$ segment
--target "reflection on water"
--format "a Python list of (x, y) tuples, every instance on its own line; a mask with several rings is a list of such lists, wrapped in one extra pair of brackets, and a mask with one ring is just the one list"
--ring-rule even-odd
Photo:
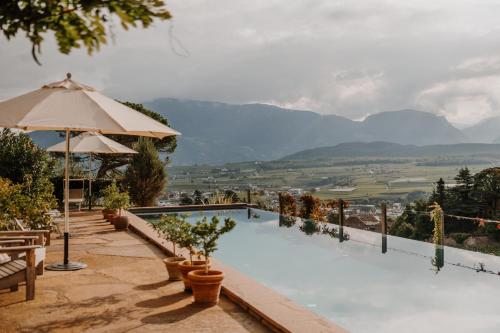
[(387, 236), (386, 234), (382, 234), (382, 253), (387, 253)]
[(297, 222), (301, 222), (298, 227), (298, 229), (308, 236), (311, 236), (317, 234), (327, 235), (333, 238), (338, 238), (340, 242), (342, 242), (349, 239), (349, 235), (345, 232), (341, 226), (337, 228), (333, 225), (329, 223), (320, 222), (310, 219), (305, 219), (291, 216), (279, 215), (279, 227), (283, 227), (290, 228), (294, 226)]
[(295, 225), (297, 218), (293, 216), (288, 216), (280, 215), (279, 218), (279, 226), (281, 227), (285, 227), (289, 228)]
[(314, 234), (319, 233), (321, 229), (318, 223), (310, 219), (304, 219), (303, 218), (302, 223), (299, 227), (299, 231), (300, 230), (305, 233), (305, 234), (310, 236)]
[(434, 270), (436, 274), (439, 272), (444, 265), (444, 247), (441, 245), (435, 245), (435, 254), (434, 258), (431, 259), (431, 263), (434, 268), (433, 270)]

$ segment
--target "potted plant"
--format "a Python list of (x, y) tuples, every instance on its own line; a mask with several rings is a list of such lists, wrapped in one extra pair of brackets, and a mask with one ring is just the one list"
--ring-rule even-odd
[[(207, 263), (198, 255), (198, 260), (193, 260), (193, 255), (197, 254), (196, 248), (199, 246), (200, 241), (197, 235), (192, 232), (193, 225), (192, 227), (189, 223), (183, 226), (183, 236), (179, 242), (179, 246), (186, 248), (189, 252), (189, 259), (179, 263), (178, 267), (181, 273), (185, 289), (187, 292), (191, 291), (191, 284), (188, 278), (188, 273), (194, 270), (199, 270), (204, 268)], [(209, 268), (211, 263), (208, 263)]]
[(236, 224), (234, 220), (230, 218), (226, 218), (222, 227), (218, 227), (219, 221), (218, 217), (214, 216), (209, 223), (205, 216), (202, 221), (198, 221), (192, 228), (191, 232), (199, 238), (199, 245), (201, 252), (205, 258), (204, 270), (194, 270), (188, 273), (188, 278), (192, 287), (195, 303), (211, 306), (218, 303), (221, 286), (224, 275), (222, 271), (212, 270), (209, 269), (209, 260), (211, 255), (217, 248), (217, 241), (221, 235), (232, 230)]
[(185, 215), (163, 215), (160, 221), (152, 225), (157, 232), (159, 236), (173, 244), (173, 256), (163, 260), (167, 269), (170, 281), (178, 281), (182, 279), (182, 275), (179, 269), (178, 264), (186, 259), (184, 257), (176, 255), (176, 246), (181, 243), (182, 239), (186, 236), (186, 232), (187, 228), (190, 228), (190, 224), (185, 220)]
[(124, 192), (117, 192), (112, 196), (111, 203), (111, 209), (115, 209), (119, 214), (113, 217), (112, 218), (112, 223), (114, 224), (115, 230), (123, 230), (127, 229), (129, 224), (128, 217), (122, 215), (122, 209), (127, 209), (130, 205), (130, 201), (128, 193)]
[(112, 223), (112, 219), (116, 214), (117, 216), (117, 210), (112, 208), (113, 204), (112, 201), (114, 196), (118, 193), (119, 193), (119, 190), (115, 182), (113, 180), (113, 183), (106, 187), (103, 191), (103, 211), (102, 209), (103, 218), (107, 220)]

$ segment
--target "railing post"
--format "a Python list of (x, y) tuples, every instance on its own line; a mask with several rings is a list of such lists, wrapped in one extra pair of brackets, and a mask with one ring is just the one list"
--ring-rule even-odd
[(343, 232), (344, 220), (344, 201), (341, 199), (340, 198), (338, 202), (339, 220), (339, 242), (343, 242), (344, 238)]
[(282, 199), (282, 193), (280, 192), (278, 192), (278, 198), (279, 210), (279, 214), (282, 215), (283, 215)]
[(382, 203), (381, 206), (381, 224), (382, 244), (382, 253), (386, 253), (387, 251), (387, 207), (386, 203)]

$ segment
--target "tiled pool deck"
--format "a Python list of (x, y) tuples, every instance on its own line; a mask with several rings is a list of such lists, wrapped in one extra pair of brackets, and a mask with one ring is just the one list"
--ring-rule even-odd
[[(219, 305), (211, 308), (204, 308), (193, 305), (191, 296), (183, 292), (182, 282), (166, 282), (167, 274), (164, 266), (160, 259), (166, 256), (156, 246), (149, 244), (142, 238), (132, 232), (115, 232), (112, 226), (103, 220), (99, 212), (85, 213), (74, 213), (72, 220), (71, 259), (87, 263), (89, 268), (74, 272), (53, 272), (47, 271), (36, 279), (36, 300), (28, 302), (24, 302), (24, 286), (21, 286), (18, 292), (0, 291), (0, 332), (262, 332), (271, 331), (242, 308), (223, 296)], [(62, 257), (62, 240), (55, 239), (47, 249), (47, 264), (60, 261)]]

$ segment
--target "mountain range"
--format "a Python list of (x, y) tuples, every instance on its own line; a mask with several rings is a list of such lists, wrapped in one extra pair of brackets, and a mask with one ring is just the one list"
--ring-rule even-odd
[(340, 157), (366, 157), (370, 158), (413, 157), (458, 156), (479, 157), (481, 156), (486, 157), (490, 156), (500, 157), (500, 144), (470, 143), (430, 145), (419, 146), (413, 145), (404, 145), (388, 142), (371, 142), (369, 143), (355, 142), (343, 143), (333, 146), (316, 148), (305, 150), (283, 157), (281, 160), (289, 161), (310, 160), (325, 160)]
[[(258, 160), (274, 160), (304, 150), (350, 142), (375, 142), (380, 141), (419, 146), (439, 144), (452, 144), (468, 142), (500, 142), (500, 117), (488, 119), (463, 130), (457, 129), (444, 118), (431, 113), (414, 110), (404, 110), (375, 113), (360, 121), (356, 121), (337, 115), (323, 115), (310, 111), (292, 110), (264, 104), (235, 104), (167, 98), (162, 98), (144, 103), (145, 106), (165, 116), (173, 127), (182, 133), (178, 140), (178, 146), (171, 159), (175, 165), (212, 164)], [(57, 134), (48, 132), (33, 132), (32, 136), (40, 145), (46, 147), (62, 140)]]
[(144, 104), (149, 108), (167, 117), (171, 125), (184, 134), (179, 139), (178, 147), (173, 156), (174, 164), (190, 164), (197, 163), (218, 164), (254, 160), (273, 160), (306, 149), (333, 145), (345, 142), (361, 142), (384, 141), (405, 144), (425, 145), (432, 144), (449, 144), (469, 141), (466, 135), (452, 125), (444, 118), (430, 113), (412, 110), (405, 110), (376, 113), (361, 121), (355, 121), (336, 115), (322, 115), (309, 111), (291, 110), (263, 104), (249, 104), (239, 105), (220, 103), (162, 98)]

